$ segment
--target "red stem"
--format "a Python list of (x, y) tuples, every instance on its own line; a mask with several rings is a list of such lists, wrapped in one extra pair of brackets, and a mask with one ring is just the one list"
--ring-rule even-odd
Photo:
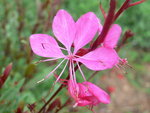
[(111, 0), (110, 3), (110, 7), (107, 18), (106, 19), (101, 33), (93, 44), (90, 50), (91, 51), (97, 48), (104, 40), (108, 32), (110, 27), (111, 27), (113, 20), (115, 12), (116, 6), (116, 0)]
[(142, 3), (146, 0), (141, 0), (134, 3), (129, 3), (132, 1), (130, 0), (126, 0), (118, 11), (115, 15), (114, 21), (128, 8)]
[(100, 7), (99, 7), (101, 11), (104, 18), (105, 20), (107, 16), (107, 15), (103, 7), (102, 8), (102, 3), (100, 3)]
[(39, 111), (38, 113), (41, 113), (50, 102), (59, 92), (60, 91), (61, 91), (64, 86), (63, 83), (52, 96), (44, 105)]
[(126, 0), (121, 7), (117, 12), (115, 15), (114, 20), (115, 21), (120, 15), (128, 6), (131, 0)]
[(121, 42), (118, 46), (116, 50), (117, 52), (124, 46), (128, 39), (134, 36), (134, 33), (130, 30), (128, 30), (124, 33), (123, 38)]
[(141, 0), (139, 1), (138, 1), (129, 5), (128, 8), (142, 3), (146, 1), (147, 0)]
[[(57, 90), (51, 97), (43, 106), (39, 111), (38, 113), (41, 113), (45, 108), (52, 100), (62, 89), (64, 86), (64, 84), (61, 84), (61, 85)], [(77, 65), (75, 68), (75, 72), (78, 68), (78, 67)], [(67, 81), (69, 78), (69, 73), (66, 79)], [(81, 63), (78, 64), (81, 65)]]

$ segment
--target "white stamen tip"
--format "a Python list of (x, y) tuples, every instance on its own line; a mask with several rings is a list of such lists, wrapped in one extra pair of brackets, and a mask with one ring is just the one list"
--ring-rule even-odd
[(36, 83), (39, 83), (45, 80), (44, 78), (40, 80)]
[(78, 103), (75, 103), (73, 106), (73, 108), (77, 107)]

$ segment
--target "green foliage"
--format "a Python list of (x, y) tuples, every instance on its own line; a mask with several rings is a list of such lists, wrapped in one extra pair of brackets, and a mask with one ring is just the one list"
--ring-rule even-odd
[[(24, 79), (20, 80), (19, 81), (14, 78), (14, 79), (9, 78), (5, 84), (5, 85), (0, 91), (1, 96), (0, 97), (0, 102), (3, 104), (0, 104), (0, 109), (1, 107), (0, 111), (3, 113), (9, 113), (14, 111), (18, 106), (21, 101), (26, 102), (24, 101), (25, 99), (25, 98), (21, 96), (23, 95), (19, 93), (19, 91), (22, 85), (23, 85)], [(6, 108), (7, 105), (7, 110)]]
[(149, 25), (150, 15), (149, 17), (148, 12), (150, 12), (150, 8), (148, 7), (150, 3), (150, 1), (147, 0), (147, 1), (143, 3), (140, 5), (138, 5), (134, 7), (130, 8), (122, 15), (121, 16), (118, 20), (118, 23), (123, 26), (125, 27), (123, 28), (131, 29), (134, 33), (135, 34), (132, 40), (131, 39), (132, 43), (132, 47), (133, 46), (138, 49), (142, 49), (147, 52), (150, 48), (150, 43), (149, 45), (150, 39), (150, 33), (148, 29), (150, 28)]

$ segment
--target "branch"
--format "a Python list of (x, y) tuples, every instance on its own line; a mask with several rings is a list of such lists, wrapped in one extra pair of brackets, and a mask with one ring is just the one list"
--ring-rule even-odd
[(122, 5), (115, 15), (114, 20), (115, 21), (120, 15), (128, 6), (131, 0), (126, 0)]
[(116, 0), (111, 0), (110, 3), (110, 7), (107, 18), (106, 19), (101, 33), (93, 44), (90, 50), (91, 51), (95, 49), (104, 41), (106, 36), (108, 32), (110, 27), (111, 27), (113, 20), (115, 12), (116, 6)]
[(102, 8), (102, 3), (100, 1), (100, 7), (99, 7), (101, 11), (104, 18), (105, 20), (107, 16), (107, 15), (103, 7)]
[(38, 113), (41, 113), (45, 108), (51, 101), (62, 89), (64, 87), (63, 83), (51, 97), (44, 105), (39, 111)]

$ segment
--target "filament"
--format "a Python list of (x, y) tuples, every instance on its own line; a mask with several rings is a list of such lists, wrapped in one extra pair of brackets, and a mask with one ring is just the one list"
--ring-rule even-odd
[(58, 47), (63, 50), (68, 51), (68, 50), (62, 47)]
[(86, 80), (86, 79), (82, 70), (80, 67), (79, 63), (77, 61), (77, 65), (82, 76), (84, 80), (85, 82)]
[(76, 83), (74, 79), (74, 73), (72, 68), (73, 64), (72, 66), (72, 61), (70, 61), (70, 67), (69, 65), (70, 70), (69, 68), (70, 72), (70, 79), (72, 83), (74, 89), (76, 87)]
[(37, 82), (38, 83), (42, 82), (43, 81), (49, 77), (53, 72), (57, 70), (57, 69), (65, 60), (64, 58), (51, 72), (44, 78)]
[(62, 71), (56, 80), (54, 84), (58, 81), (64, 72), (67, 66), (68, 62), (68, 59)]
[(54, 59), (49, 59), (41, 60), (37, 62), (35, 62), (35, 64), (43, 62), (51, 61), (56, 60), (61, 58), (52, 58)]
[(119, 65), (115, 65), (117, 69), (118, 68), (121, 72), (122, 73), (126, 74), (128, 72), (124, 71), (126, 70), (124, 69)]
[(73, 61), (71, 61), (73, 70), (72, 69), (73, 73), (74, 81), (76, 84), (76, 77), (74, 67)]

